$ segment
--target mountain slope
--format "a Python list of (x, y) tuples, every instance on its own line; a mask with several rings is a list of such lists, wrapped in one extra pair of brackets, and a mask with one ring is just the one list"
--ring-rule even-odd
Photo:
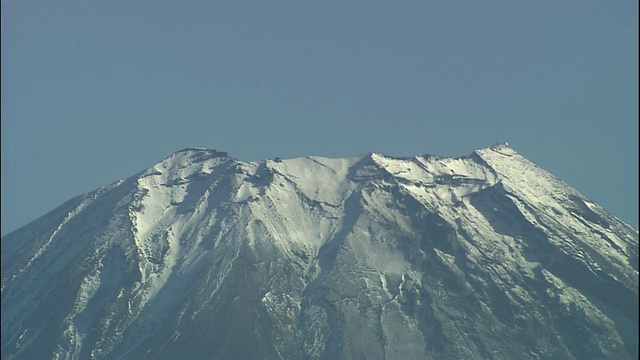
[(123, 359), (227, 358), (274, 359), (461, 359), (629, 359), (638, 357), (638, 231), (614, 217), (594, 203), (502, 144), (457, 159), (426, 156), (396, 159), (373, 153), (345, 159), (315, 157), (243, 163), (215, 150), (184, 149), (137, 175), (69, 201), (40, 219), (2, 238), (2, 358)]

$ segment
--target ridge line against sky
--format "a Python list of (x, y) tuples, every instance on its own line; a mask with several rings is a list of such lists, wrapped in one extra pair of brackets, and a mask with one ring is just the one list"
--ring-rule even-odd
[(342, 158), (373, 151), (392, 156), (436, 155), (460, 157), (497, 142), (508, 141), (516, 151), (632, 225), (638, 228), (638, 5), (636, 1), (543, 2), (531, 1), (501, 2), (321, 3), (268, 2), (262, 3), (180, 2), (30, 2), (2, 1), (2, 235), (40, 217), (70, 198), (132, 175), (181, 148), (197, 146), (217, 149), (243, 160), (314, 155)]

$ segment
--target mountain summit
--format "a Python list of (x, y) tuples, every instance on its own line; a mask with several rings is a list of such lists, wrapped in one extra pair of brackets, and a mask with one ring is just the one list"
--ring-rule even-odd
[(456, 159), (428, 155), (397, 159), (375, 153), (340, 159), (313, 157), (242, 162), (216, 150), (188, 148), (178, 152), (134, 176), (73, 199), (39, 219), (2, 238), (2, 359), (636, 359), (638, 355), (638, 232), (502, 143)]

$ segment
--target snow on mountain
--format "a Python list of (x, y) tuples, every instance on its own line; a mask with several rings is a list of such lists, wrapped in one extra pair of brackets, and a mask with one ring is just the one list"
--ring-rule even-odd
[(630, 359), (638, 357), (638, 232), (505, 145), (496, 145), (460, 158), (425, 156), (394, 158), (374, 153), (343, 159), (317, 157), (241, 162), (215, 150), (189, 148), (178, 152), (138, 174), (72, 200), (30, 224), (2, 238), (2, 359), (205, 359)]

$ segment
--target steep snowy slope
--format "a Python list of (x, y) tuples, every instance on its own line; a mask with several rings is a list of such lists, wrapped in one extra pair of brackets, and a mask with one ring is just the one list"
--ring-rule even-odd
[(243, 163), (215, 150), (185, 149), (133, 177), (71, 200), (40, 219), (2, 238), (2, 359), (359, 359), (635, 359), (638, 355), (638, 232), (503, 144), (460, 158), (425, 156), (397, 159), (374, 153), (345, 159), (315, 157)]

